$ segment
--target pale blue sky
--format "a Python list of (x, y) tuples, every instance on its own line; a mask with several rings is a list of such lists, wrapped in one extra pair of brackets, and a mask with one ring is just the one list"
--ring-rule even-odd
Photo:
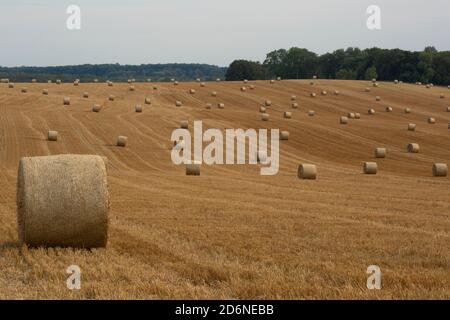
[[(450, 50), (450, 0), (316, 0), (312, 1), (288, 0), (81, 0), (0, 0), (0, 27), (2, 31), (0, 66), (35, 65), (41, 66), (92, 63), (117, 63), (128, 64), (182, 62), (207, 63), (225, 66), (237, 58), (263, 61), (267, 52), (275, 49), (296, 46), (307, 48), (318, 53), (322, 53), (349, 46), (395, 48), (419, 50), (430, 44), (441, 50)], [(70, 3), (80, 5), (82, 12), (82, 28), (79, 32), (66, 30), (66, 9)], [(369, 31), (366, 27), (366, 8), (372, 4), (380, 6), (382, 11), (382, 31)]]

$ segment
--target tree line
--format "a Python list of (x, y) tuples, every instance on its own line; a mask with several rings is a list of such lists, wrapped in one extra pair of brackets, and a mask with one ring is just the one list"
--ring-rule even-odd
[(129, 79), (136, 79), (136, 81), (146, 81), (151, 78), (154, 81), (169, 81), (173, 78), (182, 81), (186, 81), (200, 78), (206, 80), (213, 80), (224, 77), (226, 68), (205, 64), (150, 64), (134, 65), (104, 64), (94, 65), (90, 64), (70, 66), (38, 67), (0, 67), (0, 78), (10, 79), (10, 81), (21, 82), (28, 82), (35, 78), (39, 82), (44, 82), (58, 79), (68, 82), (79, 79), (83, 82), (90, 82), (96, 79), (103, 81), (109, 80), (114, 81), (125, 81)]
[(263, 63), (245, 60), (234, 60), (228, 68), (225, 76), (226, 80), (258, 80), (280, 77), (287, 79), (306, 79), (315, 76), (326, 79), (368, 80), (375, 78), (381, 81), (399, 80), (406, 82), (418, 82), (450, 85), (450, 51), (438, 51), (433, 47), (427, 47), (422, 51), (413, 52), (397, 49), (388, 49), (372, 48), (363, 50), (351, 47), (346, 49), (340, 49), (333, 52), (320, 55), (303, 48), (294, 47), (289, 49), (280, 49), (268, 53)]

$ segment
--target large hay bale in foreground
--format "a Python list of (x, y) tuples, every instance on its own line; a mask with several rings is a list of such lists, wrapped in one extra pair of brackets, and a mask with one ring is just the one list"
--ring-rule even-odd
[(128, 139), (126, 136), (118, 136), (117, 140), (116, 145), (121, 147), (125, 147), (127, 143)]
[(48, 131), (48, 141), (57, 141), (58, 136), (58, 132), (56, 131)]
[(376, 174), (377, 172), (378, 167), (376, 162), (364, 162), (363, 167), (363, 172), (366, 174)]
[(26, 157), (21, 159), (19, 163), (17, 191), (17, 213), (19, 242), (33, 247), (39, 246), (52, 247), (79, 247), (84, 248), (105, 247), (108, 239), (108, 223), (109, 201), (105, 161), (102, 157), (93, 155), (57, 155), (59, 156), (36, 157)]
[(410, 153), (419, 153), (420, 149), (420, 147), (418, 143), (409, 143), (407, 146), (407, 151)]
[(315, 180), (317, 177), (317, 168), (315, 165), (309, 164), (300, 164), (298, 168), (298, 178), (301, 179)]
[(432, 168), (433, 176), (438, 177), (446, 177), (448, 173), (448, 168), (447, 164), (441, 163), (435, 163)]
[(385, 158), (386, 156), (386, 148), (376, 148), (375, 151), (375, 158)]

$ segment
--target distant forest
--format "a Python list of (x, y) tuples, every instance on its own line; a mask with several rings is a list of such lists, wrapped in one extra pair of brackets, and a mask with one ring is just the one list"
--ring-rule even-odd
[(35, 78), (39, 82), (59, 79), (68, 82), (78, 79), (87, 82), (97, 79), (101, 81), (125, 81), (132, 78), (138, 81), (169, 81), (173, 78), (182, 81), (193, 80), (199, 78), (203, 80), (212, 80), (219, 78), (231, 81), (236, 80), (261, 80), (279, 77), (286, 79), (308, 79), (314, 76), (325, 79), (369, 80), (375, 78), (381, 81), (387, 81), (398, 80), (412, 83), (416, 82), (431, 83), (446, 86), (450, 84), (450, 51), (438, 51), (433, 47), (427, 47), (422, 51), (413, 52), (397, 49), (388, 49), (372, 48), (363, 50), (356, 48), (339, 49), (333, 52), (320, 55), (303, 48), (294, 47), (289, 49), (281, 49), (270, 52), (262, 63), (257, 61), (239, 60), (233, 61), (228, 68), (204, 64), (159, 64), (125, 65), (115, 64), (64, 66), (50, 67), (0, 67), (0, 78), (6, 78), (18, 82), (28, 82)]
[(367, 80), (375, 78), (381, 81), (399, 80), (412, 83), (416, 82), (431, 83), (443, 85), (450, 85), (450, 51), (438, 51), (433, 47), (426, 47), (423, 51), (414, 52), (397, 49), (387, 49), (373, 48), (362, 50), (358, 48), (339, 49), (331, 53), (319, 55), (306, 49), (294, 47), (289, 49), (280, 49), (268, 53), (263, 63), (244, 60), (236, 60), (231, 63), (226, 74), (226, 80), (239, 80), (246, 79), (250, 80), (274, 78), (279, 76), (285, 79), (307, 79), (315, 75), (320, 78), (327, 79)]
[(109, 64), (94, 65), (86, 64), (87, 65), (43, 67), (0, 67), (0, 78), (8, 79), (13, 82), (28, 82), (35, 78), (39, 82), (46, 82), (50, 80), (54, 81), (58, 79), (66, 82), (70, 82), (79, 79), (83, 82), (90, 82), (96, 79), (103, 81), (109, 80), (114, 81), (125, 81), (129, 79), (136, 79), (136, 81), (146, 81), (150, 79), (153, 81), (169, 81), (174, 78), (180, 81), (185, 81), (200, 78), (206, 80), (211, 80), (219, 78), (223, 79), (227, 68), (204, 64), (153, 64), (131, 65)]

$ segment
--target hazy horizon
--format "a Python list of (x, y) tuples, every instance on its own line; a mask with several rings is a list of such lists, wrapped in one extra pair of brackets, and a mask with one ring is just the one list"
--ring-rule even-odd
[[(432, 46), (441, 51), (450, 50), (450, 41), (446, 33), (450, 26), (450, 2), (446, 0), (434, 0), (424, 3), (418, 0), (379, 1), (349, 0), (344, 5), (336, 1), (317, 0), (313, 3), (302, 3), (296, 0), (280, 0), (275, 3), (267, 0), (249, 0), (244, 2), (233, 0), (218, 3), (205, 0), (188, 1), (184, 0), (154, 0), (150, 2), (145, 0), (111, 1), (97, 0), (59, 1), (55, 4), (50, 0), (3, 0), (0, 6), (0, 27), (5, 30), (0, 65), (5, 67), (28, 66), (52, 66), (117, 63), (130, 65), (168, 63), (201, 63), (225, 67), (235, 59), (263, 61), (267, 53), (280, 48), (303, 47), (319, 54), (349, 47), (369, 48), (376, 47), (387, 49), (397, 48), (414, 51), (421, 51), (427, 46)], [(381, 8), (382, 30), (371, 31), (366, 28), (367, 7), (373, 4)], [(66, 28), (67, 8), (71, 3), (81, 7), (81, 30), (70, 31)]]

